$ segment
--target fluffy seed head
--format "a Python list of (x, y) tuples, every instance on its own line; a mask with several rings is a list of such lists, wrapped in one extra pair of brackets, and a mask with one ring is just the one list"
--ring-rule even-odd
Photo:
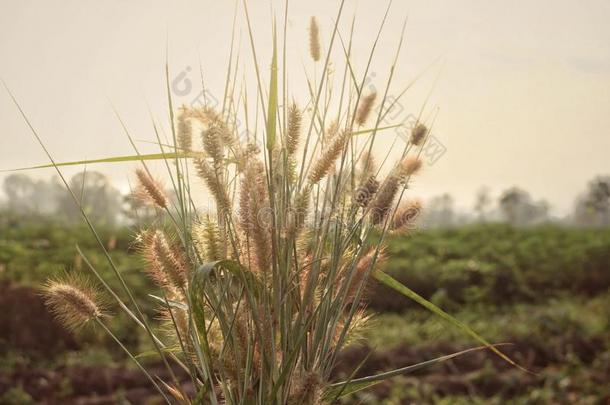
[(187, 280), (187, 272), (186, 265), (182, 256), (178, 249), (170, 244), (165, 235), (162, 231), (158, 230), (152, 234), (150, 241), (149, 255), (148, 259), (154, 269), (153, 271), (159, 274), (161, 278), (167, 280), (171, 286), (180, 289), (185, 288)]
[(45, 302), (57, 319), (61, 322), (69, 329), (74, 330), (90, 321), (103, 315), (102, 304), (101, 306), (98, 292), (92, 288), (90, 284), (84, 279), (75, 277), (70, 277), (66, 280), (49, 281), (45, 286), (43, 292)]
[(354, 301), (362, 285), (370, 273), (380, 266), (381, 262), (385, 260), (385, 248), (380, 248), (378, 252), (376, 248), (371, 248), (365, 255), (361, 257), (355, 267), (353, 275), (349, 281), (349, 275), (345, 272), (343, 276), (345, 285), (349, 282), (347, 288), (346, 301), (350, 303)]
[(222, 134), (223, 130), (222, 126), (216, 122), (212, 122), (207, 129), (202, 131), (202, 138), (204, 150), (212, 159), (215, 170), (219, 171), (223, 164), (223, 159), (224, 155), (223, 150)]
[(205, 182), (210, 192), (215, 199), (218, 211), (223, 211), (228, 212), (231, 206), (231, 201), (226, 187), (219, 176), (216, 175), (215, 171), (208, 163), (206, 159), (202, 158), (195, 158), (193, 162), (198, 174)]
[(159, 182), (152, 178), (148, 174), (145, 170), (139, 168), (135, 170), (138, 180), (141, 187), (141, 193), (149, 201), (160, 208), (165, 209), (168, 207), (168, 200)]
[(358, 109), (356, 117), (356, 122), (358, 126), (364, 125), (368, 118), (372, 109), (374, 102), (376, 98), (377, 94), (376, 92), (372, 92), (363, 98)]
[(294, 155), (298, 147), (299, 142), (301, 133), (302, 113), (294, 103), (289, 107), (288, 118), (288, 126), (286, 146), (287, 151), (288, 155)]
[(223, 258), (220, 234), (217, 223), (208, 216), (200, 223), (195, 224), (193, 228), (193, 239), (197, 252), (207, 261), (215, 261)]
[(351, 134), (352, 133), (346, 131), (335, 137), (319, 159), (314, 164), (309, 175), (309, 180), (312, 185), (317, 183), (328, 174), (335, 162), (341, 154)]
[(419, 216), (422, 209), (422, 205), (420, 201), (414, 200), (416, 201), (409, 201), (401, 205), (396, 211), (392, 219), (390, 227), (391, 230), (396, 232), (407, 231), (413, 227), (416, 220)]
[(400, 183), (400, 177), (394, 173), (390, 173), (381, 186), (370, 206), (369, 217), (372, 224), (377, 225), (381, 223), (384, 220), (391, 209), (396, 195), (399, 189)]
[(416, 157), (407, 157), (401, 164), (401, 168), (404, 174), (404, 176), (408, 177), (415, 174), (421, 170), (423, 163), (421, 159)]
[(310, 20), (309, 35), (310, 50), (310, 54), (312, 58), (316, 62), (320, 60), (320, 53), (321, 55), (320, 48), (319, 27), (316, 19), (313, 15)]
[(428, 133), (428, 129), (427, 128), (424, 124), (418, 123), (413, 129), (411, 135), (411, 142), (413, 145), (418, 146), (422, 144), (422, 143), (425, 139)]
[(190, 152), (192, 149), (192, 126), (190, 121), (187, 116), (188, 109), (184, 105), (180, 110), (180, 111), (177, 117), (177, 137), (178, 145), (183, 152)]
[(356, 191), (354, 197), (354, 202), (361, 207), (366, 207), (374, 197), (379, 187), (379, 183), (374, 176), (370, 176)]

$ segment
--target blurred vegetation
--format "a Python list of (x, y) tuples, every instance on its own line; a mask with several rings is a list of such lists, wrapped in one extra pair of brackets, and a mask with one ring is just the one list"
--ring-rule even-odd
[[(590, 295), (606, 291), (610, 285), (610, 230), (606, 228), (577, 228), (555, 225), (543, 225), (527, 228), (517, 228), (504, 224), (480, 224), (451, 229), (432, 229), (413, 236), (390, 239), (388, 249), (389, 260), (383, 269), (407, 286), (446, 309), (459, 309), (465, 304), (491, 305), (498, 307), (524, 302), (529, 303), (542, 302), (554, 297), (577, 294)], [(380, 287), (371, 294), (371, 307), (380, 311), (401, 311), (416, 306), (412, 302), (390, 291), (382, 291)]]
[[(606, 386), (610, 373), (610, 230), (606, 228), (575, 228), (557, 225), (544, 225), (522, 228), (501, 224), (479, 224), (450, 229), (433, 229), (390, 238), (385, 269), (402, 282), (447, 310), (494, 342), (513, 342), (505, 351), (515, 360), (539, 374), (529, 375), (510, 367), (490, 354), (481, 352), (384, 383), (348, 399), (349, 403), (388, 403), (490, 404), (603, 403), (610, 399), (610, 391)], [(113, 278), (97, 243), (86, 227), (44, 217), (0, 214), (0, 305), (4, 310), (0, 317), (0, 404), (36, 403), (42, 398), (53, 398), (58, 403), (89, 395), (111, 395), (111, 404), (120, 394), (135, 404), (145, 400), (129, 396), (134, 392), (142, 393), (147, 384), (105, 335), (95, 330), (71, 336), (58, 327), (48, 315), (34, 290), (48, 277), (71, 271), (88, 272), (86, 265), (77, 255), (76, 243), (97, 269)], [(337, 375), (358, 365), (367, 354), (372, 353), (361, 369), (362, 375), (416, 363), (476, 345), (470, 339), (412, 303), (384, 288), (372, 285), (368, 291), (371, 309), (381, 313), (370, 325), (367, 345), (351, 347), (343, 358)], [(155, 292), (155, 287), (142, 274), (142, 263), (131, 245), (135, 230), (109, 226), (99, 228), (100, 236), (150, 316), (155, 316), (154, 303), (145, 296)], [(141, 333), (123, 314), (112, 319), (112, 329), (136, 351), (146, 352)], [(99, 382), (99, 371), (104, 370), (104, 385)]]

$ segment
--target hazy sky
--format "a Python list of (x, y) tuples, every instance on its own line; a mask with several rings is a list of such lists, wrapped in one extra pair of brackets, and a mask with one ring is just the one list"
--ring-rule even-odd
[[(534, 197), (548, 199), (557, 215), (569, 211), (574, 198), (595, 175), (610, 173), (610, 1), (395, 1), (380, 43), (371, 84), (382, 89), (405, 15), (409, 16), (406, 39), (391, 92), (395, 94), (434, 61), (440, 58), (405, 96), (401, 114), (418, 113), (427, 95), (432, 92), (425, 111), (426, 118), (438, 111), (433, 133), (447, 151), (420, 176), (412, 193), (426, 197), (447, 191), (454, 195), (461, 206), (471, 205), (476, 189), (485, 184), (495, 192), (516, 184), (530, 191)], [(176, 98), (189, 103), (198, 93), (199, 59), (212, 94), (222, 94), (234, 8), (233, 1), (0, 1), (0, 77), (8, 84), (58, 161), (131, 154), (132, 150), (112, 110), (114, 105), (136, 139), (153, 140), (151, 115), (166, 127), (167, 113), (164, 75), (165, 49), (168, 42), (171, 73), (186, 95)], [(339, 2), (325, 0), (291, 1), (289, 25), (289, 75), (295, 99), (306, 100), (302, 64), (312, 73), (314, 68), (307, 55), (307, 26), (310, 15), (318, 16), (324, 41), (328, 42)], [(47, 162), (4, 90), (0, 88), (0, 170)], [(352, 16), (356, 15), (354, 68), (361, 75), (377, 28), (383, 14), (383, 0), (347, 0), (340, 31), (346, 36)], [(263, 75), (267, 77), (272, 9), (281, 21), (284, 1), (248, 1)], [(242, 66), (251, 73), (251, 56), (242, 8), (237, 9)], [(131, 165), (97, 166), (89, 168), (101, 171), (125, 186)], [(387, 134), (377, 151), (387, 152), (392, 136)], [(36, 176), (50, 176), (52, 171), (31, 172)], [(188, 93), (185, 80), (190, 80), (194, 88)], [(142, 150), (152, 150), (150, 145), (141, 143)]]

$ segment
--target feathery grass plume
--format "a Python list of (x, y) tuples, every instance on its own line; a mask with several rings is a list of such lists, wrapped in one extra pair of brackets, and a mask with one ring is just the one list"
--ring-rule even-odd
[(229, 212), (231, 205), (231, 200), (226, 187), (210, 166), (205, 158), (195, 158), (193, 162), (198, 175), (203, 179), (216, 202), (218, 212)]
[(337, 120), (335, 120), (330, 123), (324, 134), (324, 140), (327, 141), (331, 141), (339, 132), (339, 124)]
[(385, 179), (370, 205), (369, 217), (372, 224), (375, 225), (382, 223), (391, 209), (396, 195), (399, 189), (401, 182), (401, 176), (398, 175), (397, 170), (393, 170)]
[(349, 346), (364, 338), (364, 333), (368, 326), (371, 318), (371, 315), (367, 313), (366, 308), (359, 308), (354, 314), (348, 326), (346, 325), (347, 319), (344, 317), (340, 319), (335, 330), (335, 334), (333, 338), (333, 345), (337, 344), (344, 328), (347, 326), (348, 330), (344, 344), (344, 346)]
[(321, 49), (319, 34), (319, 26), (316, 17), (312, 16), (310, 20), (309, 33), (310, 54), (313, 60), (317, 63), (320, 59), (321, 53), (320, 49)]
[(168, 205), (168, 200), (164, 191), (159, 182), (149, 176), (145, 170), (138, 168), (136, 171), (136, 175), (138, 179), (140, 186), (141, 191), (139, 194), (143, 195), (148, 201), (162, 209), (167, 209)]
[(183, 105), (180, 110), (177, 116), (177, 137), (178, 145), (183, 152), (188, 152), (192, 151), (192, 125), (188, 117), (188, 108)]
[(155, 274), (160, 278), (161, 274), (165, 275), (165, 280), (179, 290), (185, 289), (188, 277), (186, 264), (183, 255), (176, 247), (171, 245), (162, 231), (157, 230), (152, 233), (150, 240), (150, 245), (148, 251), (148, 259), (154, 269)]
[(373, 198), (377, 192), (379, 188), (379, 183), (376, 179), (374, 175), (371, 175), (356, 191), (354, 196), (354, 200), (357, 205), (363, 208), (367, 206)]
[(286, 149), (289, 156), (293, 156), (298, 148), (301, 132), (302, 116), (301, 112), (295, 103), (292, 103), (289, 109), (288, 114), (288, 129), (287, 134)]
[(420, 146), (425, 139), (428, 133), (428, 128), (423, 124), (419, 123), (418, 122), (412, 130), (410, 140), (412, 144), (416, 146)]
[(365, 124), (372, 110), (373, 105), (377, 95), (376, 91), (373, 92), (364, 97), (361, 101), (357, 112), (356, 119), (356, 123), (359, 127)]
[(173, 286), (179, 289), (185, 288), (188, 277), (186, 264), (182, 253), (174, 246), (172, 246), (163, 232), (157, 230), (152, 237), (152, 241), (151, 252), (154, 256), (155, 261), (157, 261)]
[(209, 215), (200, 222), (195, 224), (193, 228), (193, 239), (195, 246), (195, 248), (198, 253), (205, 261), (209, 262), (223, 259), (223, 250), (221, 246), (222, 243), (217, 223), (211, 219)]
[(359, 161), (360, 171), (359, 178), (363, 181), (367, 180), (378, 172), (378, 166), (373, 154), (366, 151), (363, 155)]
[[(249, 162), (241, 182), (240, 195), (240, 224), (241, 228), (245, 234), (247, 246), (254, 246), (254, 255), (248, 254), (254, 256), (256, 265), (259, 272), (264, 272), (270, 270), (271, 250), (271, 244), (269, 224), (266, 214), (271, 214), (269, 207), (269, 199), (265, 176), (265, 169), (263, 163), (257, 160), (253, 160)], [(248, 253), (253, 253), (250, 249)]]
[(390, 230), (397, 232), (407, 231), (412, 229), (416, 220), (419, 216), (422, 209), (422, 205), (420, 201), (414, 200), (416, 201), (408, 201), (400, 205), (400, 206), (396, 211), (394, 215), (390, 224)]
[(352, 275), (351, 280), (350, 279), (347, 269), (342, 272), (342, 285), (346, 292), (346, 303), (352, 303), (356, 297), (358, 291), (363, 283), (367, 282), (366, 278), (374, 271), (373, 265), (377, 269), (385, 259), (385, 248), (381, 247), (378, 252), (376, 247), (372, 247), (369, 251), (358, 260)]
[(311, 199), (311, 186), (305, 186), (304, 188), (295, 198), (291, 214), (288, 219), (287, 233), (290, 238), (296, 238), (299, 234), (303, 227), (307, 218)]
[(294, 405), (311, 404), (316, 405), (321, 404), (322, 380), (321, 376), (315, 372), (306, 372), (301, 375), (295, 376), (291, 392), (286, 403), (288, 405)]
[(213, 121), (208, 127), (202, 131), (202, 139), (204, 150), (212, 159), (213, 165), (216, 172), (219, 172), (223, 166), (224, 162), (224, 155), (222, 137), (223, 128), (217, 121)]
[(404, 177), (409, 177), (418, 173), (423, 165), (422, 160), (418, 157), (406, 157), (401, 164), (401, 175)]
[(81, 277), (70, 276), (63, 280), (51, 280), (46, 283), (42, 292), (46, 304), (50, 309), (56, 318), (70, 330), (74, 330), (82, 326), (92, 320), (103, 316), (103, 306), (99, 292), (93, 288), (91, 284), (85, 279)]
[(336, 160), (339, 158), (350, 137), (351, 132), (347, 131), (341, 132), (341, 134), (334, 138), (330, 144), (320, 157), (314, 164), (309, 174), (309, 180), (312, 185), (317, 183), (328, 174)]

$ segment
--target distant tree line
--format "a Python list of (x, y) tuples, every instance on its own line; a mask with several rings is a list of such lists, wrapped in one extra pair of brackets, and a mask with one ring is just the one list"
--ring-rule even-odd
[(475, 199), (475, 203), (471, 212), (458, 212), (454, 205), (454, 199), (447, 193), (433, 198), (424, 205), (421, 224), (425, 227), (437, 227), (456, 226), (474, 222), (506, 222), (516, 226), (526, 226), (549, 222), (558, 222), (576, 226), (599, 227), (605, 227), (610, 226), (610, 176), (599, 176), (589, 182), (584, 191), (576, 198), (573, 211), (570, 215), (563, 218), (553, 218), (549, 215), (550, 205), (546, 200), (536, 200), (526, 191), (517, 187), (512, 187), (502, 192), (497, 199), (492, 198), (489, 189), (485, 187), (479, 190)]
[[(525, 226), (548, 222), (560, 222), (576, 226), (603, 227), (610, 226), (610, 176), (599, 176), (589, 182), (582, 193), (576, 198), (573, 211), (570, 215), (564, 218), (550, 218), (549, 213), (550, 204), (543, 200), (536, 200), (526, 191), (517, 187), (512, 187), (506, 190), (496, 199), (492, 198), (489, 188), (481, 188), (477, 193), (474, 205), (471, 212), (458, 212), (455, 207), (453, 197), (446, 193), (433, 198), (425, 203), (420, 224), (424, 227), (439, 227), (456, 226), (474, 222), (506, 222), (516, 226)], [(24, 174), (13, 174), (6, 177), (2, 186), (4, 201), (0, 203), (0, 210), (16, 215), (32, 217), (46, 217), (51, 216), (56, 219), (71, 222), (83, 220), (80, 209), (57, 177), (47, 180), (36, 180)], [(133, 194), (125, 195), (115, 188), (105, 175), (94, 171), (86, 171), (74, 175), (69, 181), (70, 187), (86, 213), (95, 223), (109, 226), (148, 220), (153, 214)]]

